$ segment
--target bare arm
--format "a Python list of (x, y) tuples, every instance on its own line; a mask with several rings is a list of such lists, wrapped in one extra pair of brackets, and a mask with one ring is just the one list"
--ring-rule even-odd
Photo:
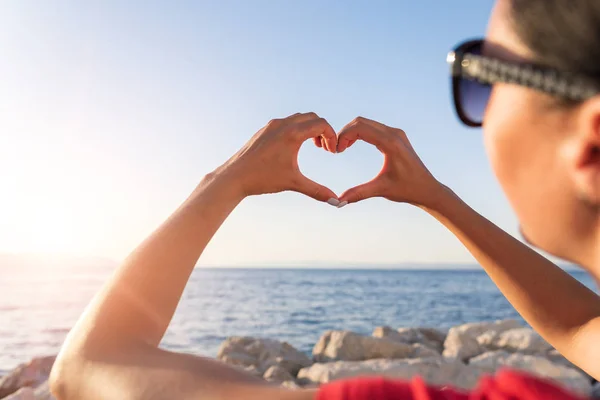
[(600, 366), (597, 361), (600, 356), (600, 297), (579, 282), (559, 267), (517, 240), (477, 213), (450, 191), (445, 189), (437, 199), (437, 205), (427, 211), (450, 230), (466, 247), (478, 261), (509, 301), (528, 323), (562, 354), (597, 379), (600, 379)]
[(95, 298), (70, 333), (59, 355), (51, 375), (51, 388), (59, 399), (205, 399), (311, 399), (313, 392), (293, 392), (266, 385), (261, 381), (214, 360), (160, 350), (158, 346), (170, 322), (189, 277), (200, 255), (214, 234), (233, 209), (248, 195), (294, 190), (324, 201), (336, 196), (328, 189), (314, 183), (301, 175), (297, 166), (297, 154), (302, 142), (311, 137), (327, 136), (335, 149), (336, 135), (327, 123), (313, 114), (298, 114), (287, 119), (271, 123), (257, 133), (245, 147), (222, 167), (207, 176), (176, 212), (132, 253)]
[(426, 210), (455, 234), (475, 257), (509, 301), (531, 326), (566, 357), (594, 377), (600, 380), (600, 365), (597, 361), (600, 357), (600, 298), (560, 268), (506, 233), (470, 208), (448, 189), (435, 180), (416, 154), (404, 132), (369, 120), (359, 118), (343, 129), (338, 138), (338, 150), (342, 151), (360, 138), (376, 146), (384, 153), (385, 159), (383, 170), (373, 181), (349, 190), (339, 198), (351, 203), (372, 197), (384, 197), (393, 201), (411, 203)]

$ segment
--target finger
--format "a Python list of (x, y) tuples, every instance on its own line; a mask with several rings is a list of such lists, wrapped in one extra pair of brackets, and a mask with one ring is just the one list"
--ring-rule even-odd
[(320, 140), (321, 140), (322, 146), (326, 151), (330, 151), (330, 150), (327, 143), (323, 137), (324, 136), (319, 136)]
[(322, 148), (323, 146), (321, 140), (321, 136), (313, 138), (314, 143), (317, 147)]
[(407, 146), (412, 150), (414, 150), (406, 134), (403, 130), (396, 128), (391, 127), (381, 123), (377, 121), (372, 120), (363, 117), (359, 117), (362, 121), (364, 123), (378, 129), (384, 130), (397, 137)]
[(315, 113), (313, 112), (307, 112), (309, 113), (297, 113), (287, 118), (290, 121), (288, 122), (299, 123), (307, 121), (314, 120), (321, 118)]
[(322, 136), (318, 136), (318, 137), (313, 138), (313, 140), (317, 146), (318, 147), (322, 148), (327, 151), (329, 151), (327, 144)]
[(344, 152), (350, 145), (356, 142), (356, 140), (362, 140), (375, 146), (384, 153), (388, 147), (389, 137), (389, 133), (385, 130), (360, 117), (359, 117), (347, 125), (338, 133), (338, 143), (337, 152)]
[(297, 125), (296, 131), (299, 138), (302, 142), (310, 138), (321, 136), (321, 142), (323, 147), (332, 152), (336, 152), (338, 138), (334, 130), (326, 120), (322, 118), (317, 118), (317, 119), (306, 121), (308, 122), (303, 122)]
[(340, 202), (354, 203), (371, 198), (380, 196), (379, 189), (379, 183), (375, 180), (359, 185), (348, 190), (342, 194), (339, 198)]
[(403, 143), (405, 145), (411, 150), (414, 152), (414, 148), (413, 148), (412, 144), (408, 138), (408, 137), (404, 131), (399, 129), (395, 129), (396, 134), (400, 139)]
[(305, 195), (310, 197), (318, 201), (327, 202), (335, 206), (339, 205), (338, 197), (333, 191), (326, 187), (317, 183), (302, 175), (295, 186), (294, 190)]
[(386, 125), (374, 120), (363, 117), (357, 117), (360, 121), (375, 128), (380, 129), (395, 129)]

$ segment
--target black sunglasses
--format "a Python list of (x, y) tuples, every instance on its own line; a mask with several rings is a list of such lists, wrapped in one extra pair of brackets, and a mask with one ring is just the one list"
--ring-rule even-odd
[(452, 89), (455, 109), (461, 121), (469, 127), (481, 127), (486, 108), (492, 91), (492, 86), (496, 83), (508, 83), (523, 86), (568, 100), (578, 102), (586, 100), (600, 93), (600, 88), (588, 78), (542, 66), (530, 63), (512, 62), (502, 60), (498, 58), (482, 55), (482, 49), (485, 42), (481, 40), (471, 40), (461, 44), (448, 54), (447, 61), (451, 68)]

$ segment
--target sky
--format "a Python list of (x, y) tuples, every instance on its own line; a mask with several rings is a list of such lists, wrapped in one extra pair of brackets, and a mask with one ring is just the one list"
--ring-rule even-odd
[[(122, 259), (186, 198), (203, 176), (222, 164), (270, 119), (313, 110), (339, 129), (359, 114), (405, 130), (420, 156), (435, 176), (459, 194), (473, 208), (516, 237), (518, 224), (489, 166), (482, 143), (481, 131), (461, 127), (451, 106), (447, 52), (462, 40), (484, 35), (492, 0), (348, 1), (118, 1), (114, 0), (64, 1), (3, 0), (0, 9), (0, 253), (56, 253)], [(453, 235), (427, 214), (411, 206), (376, 198), (338, 210), (294, 192), (246, 199), (226, 221), (201, 258), (201, 265), (261, 265), (371, 263), (468, 263), (474, 261)], [(306, 142), (299, 155), (300, 169), (309, 177), (327, 185), (337, 193), (373, 177), (381, 167), (382, 157), (375, 148), (361, 142), (342, 154), (330, 155)]]

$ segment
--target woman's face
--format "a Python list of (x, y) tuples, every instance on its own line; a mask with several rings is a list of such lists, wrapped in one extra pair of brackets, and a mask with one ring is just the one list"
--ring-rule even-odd
[[(594, 251), (598, 244), (598, 211), (600, 183), (599, 163), (585, 164), (593, 154), (589, 131), (596, 128), (596, 122), (600, 127), (600, 117), (589, 110), (594, 105), (570, 106), (560, 106), (549, 96), (517, 85), (497, 84), (494, 88), (486, 112), (484, 122), (484, 136), (485, 144), (492, 166), (520, 221), (522, 233), (529, 242), (552, 254), (587, 266), (597, 261)], [(513, 29), (510, 17), (510, 1), (498, 0), (490, 19), (486, 42), (491, 43), (484, 50), (488, 55), (506, 59), (533, 59), (531, 52), (519, 39)]]

